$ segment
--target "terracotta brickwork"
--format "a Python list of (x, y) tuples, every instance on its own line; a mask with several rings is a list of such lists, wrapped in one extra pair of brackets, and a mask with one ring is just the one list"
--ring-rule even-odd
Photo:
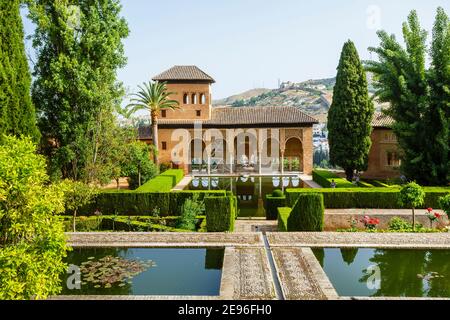
[(400, 174), (399, 170), (400, 162), (399, 158), (400, 154), (400, 151), (396, 137), (391, 129), (383, 128), (374, 128), (371, 136), (372, 146), (369, 155), (369, 161), (368, 170), (364, 173), (364, 177), (369, 178), (385, 178), (398, 177)]
[(167, 91), (175, 93), (169, 98), (179, 102), (180, 109), (176, 110), (166, 110), (166, 117), (164, 117), (160, 114), (161, 119), (208, 120), (211, 115), (211, 85), (208, 83), (172, 83), (170, 81), (167, 85)]

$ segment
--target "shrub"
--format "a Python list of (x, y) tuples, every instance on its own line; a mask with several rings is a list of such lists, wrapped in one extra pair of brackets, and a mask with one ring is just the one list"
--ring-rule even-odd
[(278, 231), (283, 232), (287, 232), (288, 230), (288, 219), (291, 213), (292, 209), (288, 207), (282, 207), (278, 208)]
[(283, 191), (279, 189), (275, 189), (272, 193), (272, 197), (284, 197), (284, 193)]
[(280, 197), (279, 197), (272, 195), (267, 195), (266, 198), (266, 209), (265, 207), (267, 221), (268, 220), (277, 220), (278, 214), (278, 208), (281, 207), (285, 207), (286, 205), (286, 198), (284, 195)]
[(300, 195), (296, 203), (292, 209), (292, 211), (288, 219), (288, 231), (323, 231), (324, 223), (324, 203), (322, 194), (314, 193)]
[(412, 230), (412, 226), (410, 223), (403, 219), (398, 217), (394, 217), (389, 223), (388, 227), (389, 231), (398, 232), (403, 232)]
[(232, 232), (234, 229), (234, 224), (236, 216), (236, 209), (232, 197), (221, 196), (219, 197), (206, 197), (204, 200), (205, 203), (206, 217), (207, 232)]
[(373, 188), (375, 186), (367, 182), (363, 181), (359, 181), (358, 184), (359, 187), (369, 188)]
[(181, 209), (186, 199), (192, 198), (197, 193), (201, 202), (207, 196), (220, 195), (224, 196), (226, 191), (214, 190), (210, 191), (188, 191), (166, 192), (159, 192), (147, 193), (124, 191), (104, 192), (99, 194), (93, 203), (79, 210), (80, 215), (92, 216), (95, 211), (99, 211), (105, 215), (110, 215), (114, 214), (118, 215), (141, 216), (151, 216), (156, 209), (161, 217), (181, 215)]
[(411, 182), (401, 188), (399, 196), (399, 204), (407, 207), (412, 208), (413, 226), (413, 231), (415, 228), (415, 209), (423, 205), (425, 198), (425, 193), (421, 186), (413, 182)]
[(177, 228), (192, 231), (196, 231), (196, 225), (197, 221), (196, 217), (204, 214), (205, 206), (203, 201), (199, 201), (199, 195), (195, 193), (192, 199), (187, 199), (183, 205), (182, 210), (182, 214), (177, 225)]
[(439, 198), (439, 203), (440, 207), (448, 216), (450, 219), (450, 193), (449, 195), (442, 197)]
[(353, 188), (357, 187), (350, 182), (345, 179), (341, 178), (333, 173), (329, 171), (323, 170), (314, 170), (313, 173), (313, 180), (317, 183), (323, 187), (327, 188), (331, 188), (331, 184), (333, 180), (336, 184), (336, 188)]
[[(398, 209), (402, 209), (406, 206), (400, 205), (399, 200), (400, 189), (394, 187), (390, 188), (357, 188), (345, 189), (286, 189), (287, 205), (293, 207), (299, 196), (305, 193), (319, 193), (323, 194), (324, 198), (325, 207), (330, 209), (353, 208), (362, 208), (366, 209), (371, 208)], [(450, 194), (450, 188), (429, 187), (425, 189), (425, 201), (423, 207), (439, 208), (438, 198)]]
[(184, 175), (184, 171), (180, 169), (170, 169), (161, 174), (153, 179), (149, 181), (137, 189), (136, 192), (166, 192), (170, 191), (183, 179)]

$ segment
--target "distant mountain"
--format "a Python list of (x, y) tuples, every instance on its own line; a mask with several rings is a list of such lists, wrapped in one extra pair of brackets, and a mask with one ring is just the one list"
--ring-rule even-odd
[(240, 94), (234, 95), (227, 98), (213, 101), (213, 105), (222, 106), (227, 105), (231, 105), (237, 101), (242, 100), (249, 99), (260, 95), (268, 92), (272, 91), (271, 89), (263, 88), (259, 88), (255, 89), (249, 90)]
[[(332, 103), (333, 89), (336, 82), (335, 77), (326, 79), (310, 80), (298, 83), (294, 83), (289, 81), (282, 83), (278, 89), (255, 89), (220, 100), (213, 101), (213, 106), (253, 107), (254, 106), (292, 106), (300, 108), (304, 112), (316, 118), (321, 122), (326, 122), (328, 111)], [(371, 77), (368, 77), (370, 94), (374, 93)], [(377, 104), (377, 110), (386, 106)]]

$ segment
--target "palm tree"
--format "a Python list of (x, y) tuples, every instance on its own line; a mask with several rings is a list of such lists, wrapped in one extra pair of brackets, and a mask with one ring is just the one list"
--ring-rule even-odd
[(161, 110), (168, 110), (166, 109), (174, 110), (179, 108), (179, 104), (178, 101), (170, 100), (169, 96), (175, 94), (171, 92), (167, 92), (166, 82), (152, 82), (150, 81), (142, 86), (138, 86), (139, 92), (135, 94), (132, 94), (133, 99), (129, 100), (132, 102), (127, 107), (127, 113), (130, 115), (141, 110), (149, 110), (151, 117), (152, 132), (154, 148), (154, 161), (159, 169), (158, 150), (158, 115)]

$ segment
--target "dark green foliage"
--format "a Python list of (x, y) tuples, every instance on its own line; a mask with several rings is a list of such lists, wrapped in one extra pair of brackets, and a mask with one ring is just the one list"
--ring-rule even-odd
[(370, 137), (372, 128), (371, 125), (374, 111), (374, 107), (368, 93), (366, 74), (356, 49), (352, 41), (348, 41), (344, 45), (339, 63), (336, 84), (334, 88), (333, 102), (328, 115), (328, 125), (330, 149), (330, 161), (332, 165), (339, 166), (345, 170), (348, 180), (351, 181), (355, 170), (359, 171), (363, 171), (367, 169), (368, 161), (368, 156), (371, 145), (371, 141)]
[(91, 205), (81, 208), (78, 214), (88, 216), (92, 215), (97, 211), (107, 215), (113, 214), (135, 216), (151, 216), (156, 211), (161, 217), (172, 216), (179, 216), (182, 212), (182, 207), (186, 200), (192, 198), (195, 193), (199, 195), (199, 201), (201, 201), (207, 196), (225, 196), (225, 191), (189, 191), (149, 193), (126, 191), (103, 192), (98, 195)]
[(347, 265), (351, 265), (354, 261), (358, 253), (359, 249), (357, 248), (341, 248), (340, 250), (343, 261), (347, 263)]
[(121, 15), (121, 6), (119, 0), (95, 0), (71, 1), (36, 0), (28, 1), (29, 17), (36, 27), (32, 39), (37, 58), (35, 62), (33, 75), (32, 98), (39, 115), (39, 126), (44, 137), (44, 149), (50, 161), (52, 176), (92, 182), (98, 180), (97, 173), (102, 172), (101, 165), (109, 159), (109, 143), (111, 139), (111, 129), (115, 119), (113, 112), (119, 108), (124, 92), (122, 84), (117, 81), (117, 71), (126, 64), (122, 40), (128, 36), (129, 29), (125, 20)]
[(214, 248), (212, 249), (208, 249), (206, 250), (205, 263), (205, 269), (220, 270), (222, 270), (223, 266), (224, 254), (224, 249), (218, 249)]
[(291, 213), (292, 209), (288, 207), (282, 207), (278, 208), (278, 231), (281, 232), (287, 232), (288, 230), (288, 219)]
[(406, 44), (406, 49), (393, 37), (383, 30), (378, 33), (381, 42), (379, 47), (368, 49), (378, 55), (378, 61), (367, 61), (367, 70), (374, 74), (376, 96), (380, 101), (389, 103), (391, 107), (387, 112), (395, 121), (393, 128), (402, 151), (402, 161), (401, 170), (408, 179), (416, 181), (422, 185), (448, 185), (450, 138), (449, 134), (450, 104), (450, 25), (449, 20), (443, 9), (439, 8), (437, 13), (430, 53), (431, 63), (430, 69), (426, 70), (427, 42), (427, 32), (421, 28), (416, 11), (412, 11), (403, 27), (403, 37)]
[(286, 198), (284, 195), (280, 197), (275, 196), (271, 195), (267, 195), (266, 198), (266, 205), (265, 209), (266, 215), (267, 220), (277, 220), (278, 216), (278, 208), (287, 206), (286, 205)]
[(223, 196), (219, 197), (208, 197), (204, 198), (206, 214), (207, 232), (230, 232), (234, 231), (234, 225), (237, 213), (232, 197)]
[(147, 182), (154, 177), (157, 173), (157, 168), (155, 164), (150, 160), (150, 155), (151, 151), (148, 145), (139, 141), (126, 144), (124, 152), (126, 156), (123, 160), (121, 165), (122, 169), (121, 172), (121, 176), (125, 176), (128, 177), (129, 187), (131, 190), (135, 190)]
[(284, 193), (283, 191), (279, 189), (275, 189), (272, 193), (272, 197), (284, 197)]
[(149, 181), (136, 190), (138, 192), (164, 192), (169, 191), (173, 188), (183, 179), (184, 175), (184, 171), (180, 169), (170, 169), (161, 174), (155, 178)]
[[(297, 200), (300, 194), (313, 192), (323, 194), (325, 206), (328, 209), (357, 208), (368, 209), (372, 208), (395, 209), (402, 209), (406, 207), (399, 205), (400, 189), (392, 187), (393, 188), (373, 188), (331, 189), (286, 189), (287, 205), (292, 207)], [(426, 208), (430, 207), (435, 208), (439, 208), (438, 198), (450, 194), (450, 188), (433, 188), (424, 188), (425, 192), (425, 201), (422, 207)]]
[(329, 171), (323, 170), (314, 170), (313, 173), (313, 180), (320, 185), (325, 188), (331, 188), (331, 186), (333, 179), (336, 184), (336, 188), (350, 188), (357, 187), (345, 179), (340, 178), (340, 177), (333, 173)]
[(186, 199), (182, 207), (182, 213), (179, 221), (176, 228), (192, 231), (196, 231), (196, 225), (197, 221), (196, 217), (204, 214), (205, 208), (204, 202), (199, 200), (199, 194), (195, 194), (191, 199)]
[(305, 231), (314, 232), (323, 231), (324, 225), (324, 202), (322, 194), (314, 193), (300, 194), (296, 203), (292, 209), (292, 211), (288, 219), (288, 232), (297, 231)]
[(449, 195), (439, 198), (439, 204), (441, 209), (450, 217), (450, 193)]
[(25, 52), (23, 26), (19, 9), (21, 1), (17, 0), (2, 0), (0, 3), (0, 28), (1, 32), (0, 43), (0, 137), (4, 134), (18, 136), (24, 135), (29, 136), (36, 142), (38, 142), (40, 135), (36, 125), (35, 109), (32, 103), (30, 93), (31, 77)]

